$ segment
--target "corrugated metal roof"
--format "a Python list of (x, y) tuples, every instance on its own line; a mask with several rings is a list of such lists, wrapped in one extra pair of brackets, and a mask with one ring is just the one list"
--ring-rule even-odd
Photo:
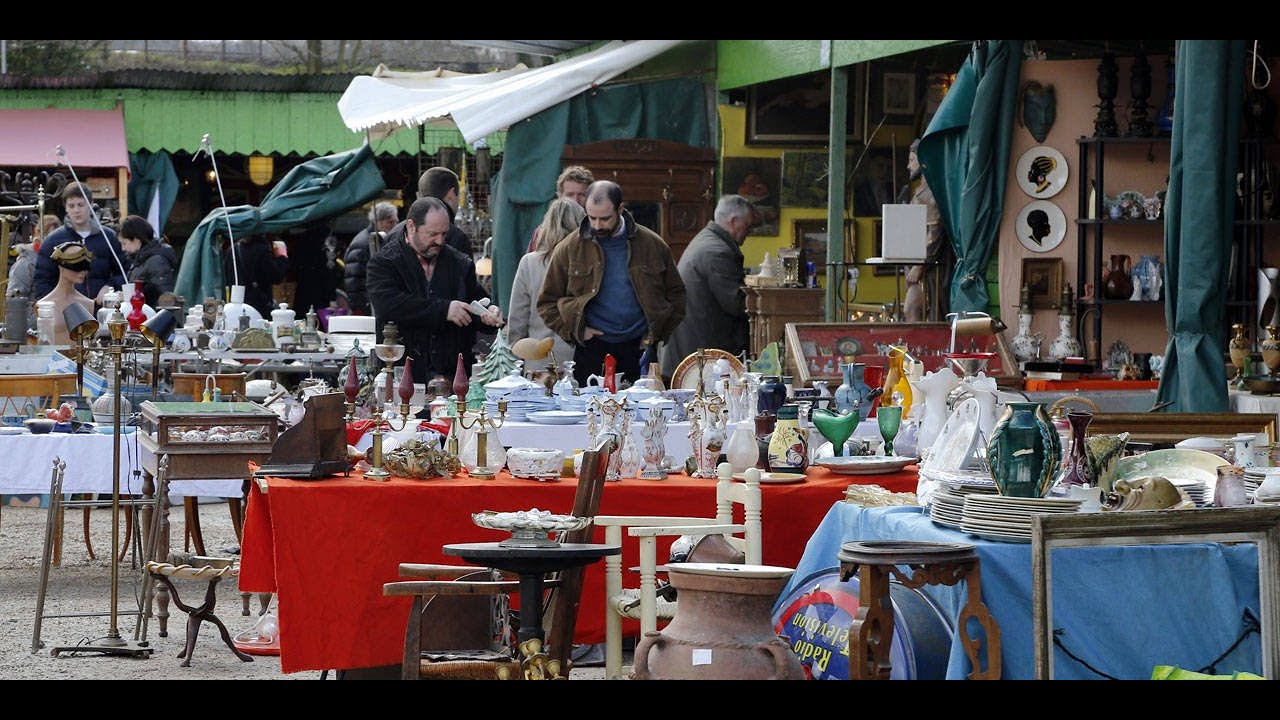
[[(348, 130), (337, 110), (338, 93), (148, 90), (136, 88), (87, 88), (83, 89), (28, 89), (0, 90), (0, 106), (13, 109), (45, 107), (108, 110), (123, 103), (126, 141), (129, 152), (144, 150), (195, 153), (203, 135), (208, 132), (215, 150), (223, 153), (325, 155), (359, 146), (365, 135)], [(426, 128), (422, 152), (434, 154), (439, 147), (459, 147), (465, 145), (457, 128)], [(400, 133), (373, 143), (376, 154), (418, 154), (417, 133)], [(486, 137), (492, 152), (503, 152), (505, 131)]]

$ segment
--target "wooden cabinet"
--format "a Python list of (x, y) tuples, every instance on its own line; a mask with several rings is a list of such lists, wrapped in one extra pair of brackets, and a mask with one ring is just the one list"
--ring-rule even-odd
[(611, 180), (621, 185), (624, 208), (631, 212), (636, 222), (657, 232), (669, 245), (676, 261), (695, 234), (711, 220), (716, 201), (714, 180), (715, 156), (714, 150), (654, 139), (618, 139), (565, 147), (562, 159), (563, 165), (581, 165), (589, 169), (597, 180)]
[[(785, 327), (787, 323), (809, 323), (822, 322), (824, 318), (824, 289), (818, 288), (749, 287), (744, 287), (746, 295), (746, 307), (750, 324), (750, 355), (757, 358), (768, 342), (779, 341), (781, 347), (784, 340)], [(793, 360), (784, 352), (786, 373), (794, 376), (796, 372)]]

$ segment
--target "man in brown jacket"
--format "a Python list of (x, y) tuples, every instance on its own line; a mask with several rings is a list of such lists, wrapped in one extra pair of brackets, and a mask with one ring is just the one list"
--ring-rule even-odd
[(583, 385), (590, 374), (602, 374), (604, 356), (611, 353), (616, 361), (615, 372), (633, 383), (640, 375), (639, 359), (644, 348), (665, 340), (685, 316), (685, 288), (667, 243), (654, 232), (638, 225), (623, 205), (621, 188), (615, 182), (598, 180), (587, 189), (586, 216), (578, 230), (561, 241), (552, 254), (536, 308), (548, 327), (575, 346), (575, 378)]

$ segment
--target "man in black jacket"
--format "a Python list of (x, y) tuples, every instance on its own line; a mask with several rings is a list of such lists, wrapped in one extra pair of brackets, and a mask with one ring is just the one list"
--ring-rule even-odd
[(366, 289), (367, 268), (369, 259), (380, 250), (383, 236), (397, 225), (398, 217), (397, 207), (388, 202), (377, 202), (369, 213), (370, 224), (353, 238), (347, 249), (344, 259), (344, 288), (347, 294), (352, 314), (367, 315), (371, 314)]
[[(446, 209), (449, 225), (445, 238), (446, 244), (456, 249), (467, 258), (474, 258), (470, 237), (453, 223), (459, 202), (460, 185), (458, 175), (446, 167), (439, 166), (430, 168), (423, 172), (419, 179), (417, 195), (418, 199), (430, 197), (440, 200)], [(406, 223), (401, 222), (387, 232), (386, 241), (404, 238)]]
[(387, 238), (378, 254), (370, 258), (366, 287), (374, 310), (379, 337), (386, 322), (396, 322), (408, 358), (412, 358), (412, 373), (415, 382), (424, 383), (436, 375), (452, 377), (455, 373), (458, 354), (462, 353), (465, 370), (469, 373), (475, 359), (472, 351), (478, 322), (493, 327), (500, 327), (504, 319), (495, 304), (482, 313), (473, 314), (471, 303), (487, 296), (477, 280), (473, 261), (444, 242), (450, 225), (447, 205), (433, 197), (423, 197), (413, 203), (404, 222), (405, 231), (400, 238)]

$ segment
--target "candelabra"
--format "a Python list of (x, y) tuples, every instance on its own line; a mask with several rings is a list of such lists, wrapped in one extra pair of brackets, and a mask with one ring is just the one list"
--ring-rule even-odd
[[(370, 418), (372, 443), (369, 453), (370, 469), (363, 474), (367, 478), (380, 481), (390, 478), (390, 473), (383, 468), (383, 426), (395, 431), (403, 430), (411, 420), (410, 403), (414, 390), (410, 358), (405, 358), (402, 380), (397, 390), (400, 400), (399, 411), (396, 417), (389, 417), (393, 398), (394, 364), (404, 356), (405, 347), (397, 342), (398, 332), (394, 323), (388, 322), (383, 328), (384, 343), (375, 345), (372, 352), (383, 364), (384, 396), (375, 402)], [(344, 392), (347, 400), (347, 422), (354, 421), (355, 399), (359, 391), (359, 381), (354, 355), (350, 361)]]
[(483, 403), (477, 413), (471, 419), (469, 425), (466, 417), (467, 407), (465, 398), (456, 398), (456, 416), (454, 420), (462, 429), (469, 430), (475, 429), (476, 435), (476, 459), (475, 466), (468, 471), (474, 477), (493, 478), (501, 468), (491, 468), (488, 464), (488, 444), (487, 437), (490, 430), (497, 431), (504, 424), (507, 405), (506, 399), (497, 401), (498, 417), (492, 418), (487, 416)]

